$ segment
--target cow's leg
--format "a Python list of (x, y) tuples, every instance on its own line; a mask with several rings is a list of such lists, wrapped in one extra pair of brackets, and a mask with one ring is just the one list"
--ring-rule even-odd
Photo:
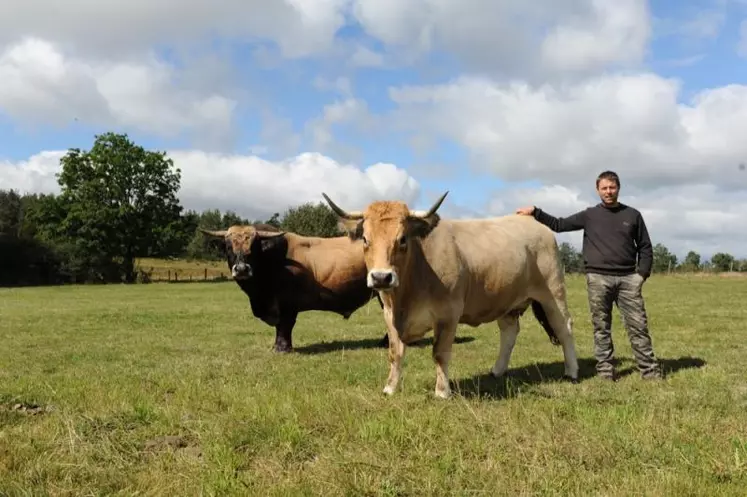
[(452, 347), (456, 331), (456, 323), (437, 322), (434, 328), (434, 341), (432, 354), (436, 367), (436, 375), (435, 396), (443, 399), (447, 399), (451, 396), (451, 392), (448, 375), (448, 365), (451, 357)]
[(293, 351), (292, 340), (292, 332), (297, 320), (297, 312), (287, 312), (282, 314), (276, 327), (276, 336), (274, 348), (275, 352), (285, 353)]
[(540, 301), (540, 303), (547, 317), (547, 320), (558, 339), (563, 349), (565, 368), (565, 376), (575, 383), (578, 381), (578, 371), (579, 369), (574, 337), (572, 331), (573, 322), (564, 299), (551, 296)]
[(507, 370), (512, 352), (520, 329), (519, 318), (516, 313), (511, 313), (496, 320), (500, 330), (500, 344), (498, 357), (491, 371), (492, 375), (497, 378), (503, 376)]
[(396, 390), (401, 374), (401, 364), (405, 351), (405, 346), (395, 325), (391, 308), (388, 307), (384, 309), (384, 316), (387, 327), (389, 348), (388, 359), (390, 367), (389, 375), (385, 386), (383, 392), (388, 395), (392, 395)]

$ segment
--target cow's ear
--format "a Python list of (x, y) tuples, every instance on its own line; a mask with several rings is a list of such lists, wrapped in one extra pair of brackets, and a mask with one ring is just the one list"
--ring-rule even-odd
[(259, 236), (257, 237), (259, 241), (262, 252), (266, 252), (274, 250), (280, 247), (285, 240), (284, 233), (280, 233), (278, 234), (274, 234), (270, 236)]
[(350, 239), (355, 241), (361, 239), (363, 235), (363, 220), (357, 219), (343, 219), (338, 220), (338, 227), (349, 236)]
[(433, 229), (437, 226), (440, 221), (440, 216), (436, 213), (434, 213), (429, 216), (425, 217), (410, 216), (407, 220), (407, 228), (408, 235), (421, 238), (428, 236)]
[(449, 192), (447, 191), (426, 211), (411, 211), (407, 219), (408, 221), (408, 228), (409, 234), (413, 236), (424, 237), (426, 236), (437, 226), (440, 221), (440, 217), (437, 212)]

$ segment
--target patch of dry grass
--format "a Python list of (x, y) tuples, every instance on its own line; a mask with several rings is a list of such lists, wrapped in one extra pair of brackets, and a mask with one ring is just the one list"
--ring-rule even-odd
[(189, 281), (212, 280), (218, 278), (229, 277), (230, 273), (224, 261), (209, 261), (178, 259), (141, 258), (136, 261), (136, 267), (149, 275), (152, 281)]

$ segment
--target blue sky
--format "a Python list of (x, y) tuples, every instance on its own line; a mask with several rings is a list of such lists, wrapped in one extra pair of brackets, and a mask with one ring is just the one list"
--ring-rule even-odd
[(654, 71), (666, 77), (673, 77), (682, 81), (683, 87), (682, 99), (688, 99), (690, 95), (704, 88), (711, 88), (746, 80), (747, 70), (743, 58), (738, 55), (736, 48), (740, 40), (740, 25), (745, 17), (744, 8), (737, 2), (704, 1), (674, 2), (663, 0), (651, 1), (652, 15), (661, 19), (662, 29), (654, 32), (648, 66)]
[[(681, 250), (695, 245), (705, 252), (744, 245), (726, 228), (747, 208), (745, 175), (723, 180), (747, 152), (729, 136), (745, 124), (743, 82), (747, 80), (744, 55), (739, 50), (747, 8), (740, 0), (593, 2), (586, 0), (562, 3), (472, 0), (436, 7), (424, 0), (392, 5), (368, 0), (321, 2), (306, 14), (279, 3), (231, 3), (210, 10), (199, 0), (165, 18), (138, 0), (126, 15), (101, 5), (92, 12), (83, 0), (74, 0), (59, 22), (28, 24), (23, 2), (0, 26), (0, 76), (6, 84), (0, 90), (0, 161), (6, 161), (0, 181), (17, 181), (19, 187), (55, 189), (48, 178), (55, 164), (44, 163), (45, 179), (30, 170), (36, 153), (91, 146), (94, 134), (106, 131), (126, 132), (143, 146), (177, 152), (184, 173), (183, 200), (189, 207), (232, 206), (249, 214), (281, 209), (285, 201), (317, 200), (319, 187), (360, 204), (382, 195), (396, 196), (421, 207), (445, 189), (451, 192), (444, 208), (455, 215), (504, 214), (525, 203), (541, 204), (560, 216), (594, 202), (593, 178), (602, 169), (617, 168), (632, 199), (649, 215), (657, 238)], [(661, 205), (663, 195), (671, 206), (694, 196), (692, 229), (673, 229), (677, 211)], [(233, 156), (231, 194), (219, 174), (205, 174), (203, 169), (227, 160), (225, 154)], [(730, 188), (734, 207), (717, 214), (721, 188)], [(104, 26), (108, 19), (119, 20), (102, 29), (83, 22), (94, 14)], [(138, 26), (128, 30), (120, 16), (137, 14)], [(261, 195), (241, 195), (236, 180), (246, 189), (259, 188)], [(276, 13), (260, 20), (250, 14), (262, 8)], [(714, 92), (706, 103), (692, 99), (705, 90)], [(395, 164), (393, 169), (366, 170), (379, 162)], [(267, 175), (276, 170), (287, 183), (283, 187)], [(710, 219), (724, 230), (715, 239)], [(310, 158), (302, 153), (317, 153), (329, 163)], [(278, 201), (266, 199), (277, 188)], [(363, 182), (351, 190), (353, 176)], [(672, 77), (681, 87), (668, 86)], [(344, 166), (355, 166), (357, 177)]]

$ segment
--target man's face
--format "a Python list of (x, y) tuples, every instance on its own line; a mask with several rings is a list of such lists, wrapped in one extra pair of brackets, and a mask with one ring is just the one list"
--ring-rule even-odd
[(597, 191), (602, 202), (608, 205), (613, 205), (617, 203), (619, 190), (616, 184), (613, 180), (605, 179), (601, 179), (597, 187)]

